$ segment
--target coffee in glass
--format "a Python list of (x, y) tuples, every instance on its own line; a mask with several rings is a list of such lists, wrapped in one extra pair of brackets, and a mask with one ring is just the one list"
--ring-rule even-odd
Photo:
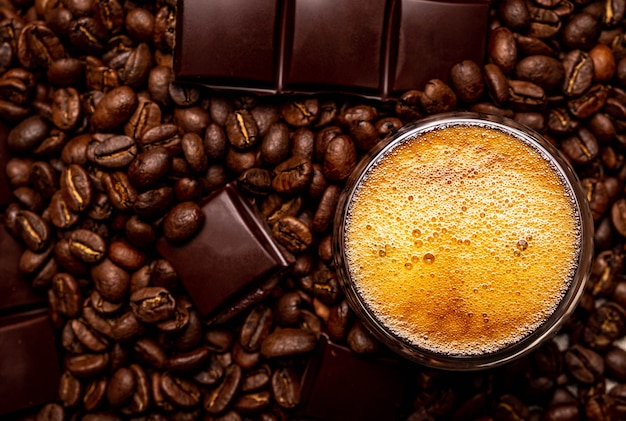
[(338, 207), (334, 239), (339, 277), (351, 305), (375, 334), (393, 349), (410, 358), (432, 366), (455, 369), (475, 369), (500, 364), (527, 352), (556, 332), (561, 323), (574, 309), (588, 275), (592, 254), (592, 222), (585, 199), (573, 170), (554, 148), (538, 134), (509, 120), (466, 113), (458, 113), (432, 117), (406, 126), (384, 145), (379, 146), (362, 161), (349, 180)]

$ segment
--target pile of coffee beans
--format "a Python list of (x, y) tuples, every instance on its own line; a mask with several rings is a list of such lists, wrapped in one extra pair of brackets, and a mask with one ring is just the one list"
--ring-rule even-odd
[[(7, 230), (27, 247), (18, 264), (25, 279), (47, 298), (64, 366), (57, 400), (23, 417), (50, 420), (186, 419), (225, 420), (285, 420), (297, 418), (302, 372), (321, 332), (367, 359), (388, 352), (353, 315), (341, 292), (334, 269), (331, 233), (334, 213), (343, 184), (363, 154), (407, 122), (440, 112), (466, 110), (503, 115), (544, 134), (573, 164), (582, 182), (596, 222), (593, 274), (579, 307), (557, 337), (526, 357), (494, 370), (471, 373), (443, 372), (411, 364), (408, 395), (398, 418), (413, 421), (444, 420), (626, 420), (626, 279), (624, 275), (626, 232), (626, 49), (625, 0), (494, 0), (485, 64), (464, 61), (451, 68), (449, 84), (437, 79), (391, 100), (376, 102), (336, 95), (272, 96), (218, 92), (173, 81), (176, 9), (174, 0), (0, 0), (0, 119), (11, 128), (7, 141), (11, 156), (5, 168), (13, 190), (14, 202), (2, 209)], [(293, 266), (268, 297), (226, 323), (207, 325), (199, 316), (170, 262), (155, 252), (156, 241), (163, 236), (176, 243), (192, 237), (203, 223), (198, 201), (233, 180), (265, 218), (276, 240), (296, 258)]]

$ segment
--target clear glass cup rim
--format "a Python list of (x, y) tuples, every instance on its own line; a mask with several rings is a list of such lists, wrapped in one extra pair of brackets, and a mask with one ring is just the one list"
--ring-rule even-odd
[[(470, 112), (454, 112), (430, 116), (407, 124), (376, 146), (361, 159), (348, 179), (341, 194), (335, 214), (333, 230), (333, 256), (339, 282), (349, 304), (371, 333), (399, 355), (421, 364), (441, 369), (456, 370), (479, 370), (499, 366), (529, 353), (546, 340), (554, 336), (565, 321), (574, 311), (584, 291), (586, 282), (589, 277), (593, 255), (593, 220), (580, 182), (573, 168), (560, 152), (539, 133), (506, 117)], [(538, 328), (518, 342), (493, 352), (477, 355), (445, 355), (409, 344), (399, 339), (370, 311), (351, 280), (347, 266), (344, 245), (345, 224), (348, 207), (358, 186), (369, 169), (383, 156), (397, 145), (422, 133), (435, 129), (463, 125), (483, 126), (500, 130), (532, 144), (554, 161), (573, 194), (580, 217), (581, 230), (580, 249), (577, 269), (570, 286), (555, 310)]]

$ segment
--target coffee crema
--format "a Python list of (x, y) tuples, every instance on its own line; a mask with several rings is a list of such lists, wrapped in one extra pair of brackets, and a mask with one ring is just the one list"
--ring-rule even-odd
[(581, 245), (580, 217), (573, 192), (564, 176), (545, 153), (522, 139), (500, 130), (474, 125), (461, 125), (433, 129), (396, 145), (366, 170), (348, 204), (344, 235), (345, 256), (349, 273), (364, 304), (379, 322), (403, 341), (433, 352), (449, 355), (477, 355), (496, 351), (518, 342), (534, 331), (553, 314), (572, 282), (577, 267)]

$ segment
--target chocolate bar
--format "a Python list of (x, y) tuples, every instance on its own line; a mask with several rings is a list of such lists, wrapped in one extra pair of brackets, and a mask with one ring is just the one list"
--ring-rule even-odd
[(301, 385), (301, 400), (299, 412), (301, 419), (333, 421), (346, 420), (385, 420), (398, 419), (412, 369), (410, 363), (394, 358), (361, 357), (346, 347), (333, 343), (325, 334), (321, 334), (317, 347), (305, 370)]
[(187, 292), (203, 317), (214, 315), (220, 310), (227, 310), (228, 303), (282, 273), (291, 265), (271, 236), (268, 228), (249, 202), (244, 199), (233, 184), (228, 184), (207, 198), (201, 205), (205, 221), (202, 227), (193, 239), (183, 244), (173, 244), (164, 238), (160, 239), (157, 245), (157, 249), (160, 255), (171, 262)]
[(197, 82), (214, 88), (236, 89), (268, 93), (292, 93), (335, 92), (361, 95), (374, 98), (386, 98), (411, 89), (418, 89), (432, 78), (448, 81), (450, 67), (465, 59), (483, 62), (488, 25), (489, 0), (452, 0), (448, 1), (416, 0), (374, 0), (365, 2), (357, 0), (332, 1), (306, 0), (259, 0), (254, 2), (239, 0), (178, 0), (177, 7), (176, 43), (174, 63), (177, 80)]

